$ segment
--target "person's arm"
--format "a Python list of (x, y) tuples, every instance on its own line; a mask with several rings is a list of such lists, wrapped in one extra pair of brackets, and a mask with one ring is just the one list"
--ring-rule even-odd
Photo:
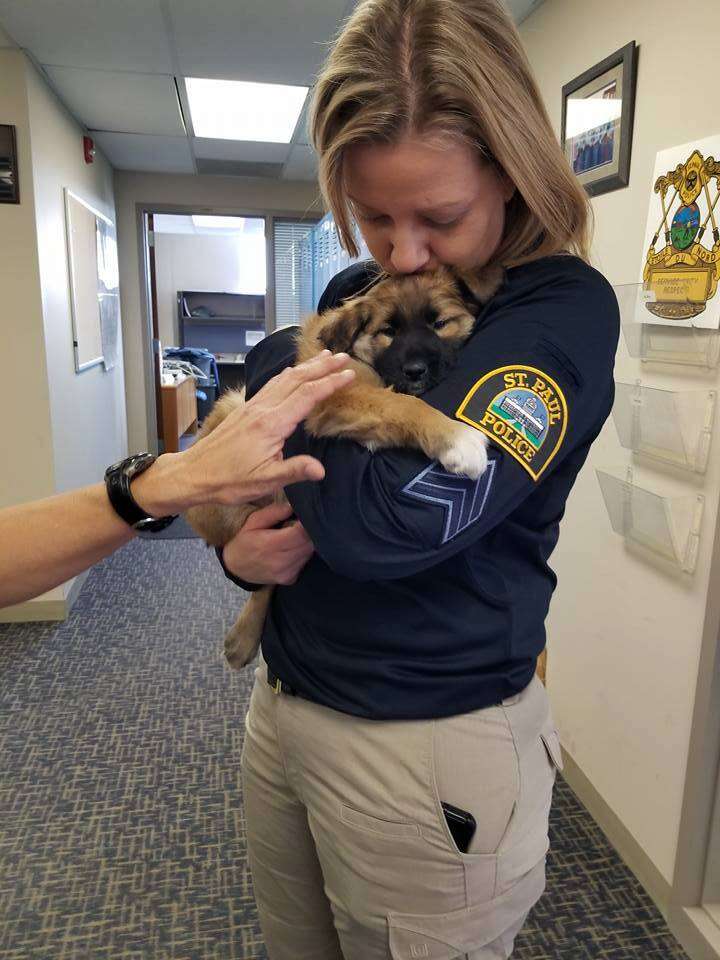
[(475, 336), (464, 349), (458, 367), (448, 379), (422, 398), (430, 404), (487, 435), (491, 441), (489, 470), (477, 482), (451, 475), (412, 450), (389, 450), (373, 454), (349, 441), (313, 439), (300, 427), (286, 444), (286, 453), (319, 455), (326, 468), (326, 479), (318, 485), (301, 484), (287, 491), (289, 501), (323, 561), (337, 573), (354, 580), (382, 580), (410, 576), (444, 561), (491, 531), (558, 472), (566, 470), (570, 485), (611, 408), (613, 392), (612, 368), (619, 327), (617, 305), (610, 286), (597, 275), (569, 271), (569, 275), (522, 298), (500, 304), (489, 311)]
[[(229, 416), (217, 429), (182, 453), (163, 455), (131, 483), (133, 499), (151, 516), (158, 517), (178, 513), (200, 503), (238, 504), (250, 501), (296, 482), (321, 480), (324, 466), (309, 454), (283, 460), (283, 442), (318, 402), (352, 379), (352, 371), (342, 370), (348, 357), (326, 355), (276, 376), (241, 409)], [(0, 608), (39, 595), (71, 578), (131, 540), (136, 532), (117, 516), (108, 499), (104, 484), (97, 484), (36, 502), (0, 509)]]

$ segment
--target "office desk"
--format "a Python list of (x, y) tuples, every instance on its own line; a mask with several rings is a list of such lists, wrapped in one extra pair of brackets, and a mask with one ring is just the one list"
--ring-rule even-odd
[(179, 452), (179, 438), (188, 431), (196, 433), (198, 428), (197, 417), (198, 417), (195, 378), (187, 376), (175, 385), (161, 386), (163, 438), (166, 452)]

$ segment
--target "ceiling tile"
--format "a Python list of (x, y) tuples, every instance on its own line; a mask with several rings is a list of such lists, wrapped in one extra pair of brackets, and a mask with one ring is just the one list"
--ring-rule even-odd
[(246, 161), (257, 162), (284, 163), (288, 156), (290, 148), (290, 144), (285, 144), (200, 138), (193, 138), (193, 149), (196, 156), (209, 159)]
[(37, 61), (44, 64), (114, 70), (172, 74), (173, 68), (165, 24), (161, 14), (160, 0), (30, 0), (0, 0), (0, 22), (20, 46), (29, 50)]
[(158, 172), (181, 173), (195, 173), (188, 140), (184, 137), (166, 137), (97, 131), (91, 130), (90, 134), (113, 166), (119, 169)]
[(348, 7), (348, 0), (303, 0), (303, 4), (291, 4), (266, 0), (240, 3), (235, 0), (206, 0), (201, 4), (194, 0), (167, 0), (172, 22), (180, 69), (184, 77), (218, 78), (303, 85), (310, 84), (327, 51), (327, 47)]
[(521, 23), (543, 3), (543, 0), (506, 0), (510, 13), (517, 24)]
[(290, 155), (283, 171), (283, 179), (288, 180), (303, 180), (312, 181), (317, 179), (317, 159), (315, 151), (311, 147), (299, 145), (297, 145), (292, 148)]
[(154, 74), (112, 72), (64, 67), (44, 67), (61, 98), (75, 116), (88, 127), (101, 130), (131, 133), (143, 133), (167, 136), (182, 136), (185, 132), (181, 116), (173, 77)]

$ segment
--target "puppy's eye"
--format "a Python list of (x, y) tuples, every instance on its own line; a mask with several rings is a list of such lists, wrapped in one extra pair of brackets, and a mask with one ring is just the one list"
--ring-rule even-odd
[(385, 336), (393, 337), (395, 333), (394, 327), (388, 325), (381, 328), (378, 333)]
[(441, 330), (450, 322), (446, 319), (438, 319), (433, 322), (433, 330)]

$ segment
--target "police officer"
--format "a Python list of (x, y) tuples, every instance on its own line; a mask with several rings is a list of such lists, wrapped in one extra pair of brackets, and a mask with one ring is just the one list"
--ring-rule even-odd
[[(617, 304), (607, 281), (587, 264), (588, 203), (556, 142), (514, 27), (497, 0), (364, 0), (346, 24), (315, 87), (312, 126), (322, 186), (346, 248), (357, 253), (350, 218), (354, 215), (375, 262), (352, 266), (329, 283), (318, 309), (328, 309), (366, 289), (381, 268), (393, 274), (500, 263), (507, 269), (504, 285), (483, 310), (453, 372), (422, 399), (490, 438), (489, 468), (476, 482), (449, 473), (411, 449), (372, 453), (350, 441), (311, 439), (301, 428), (287, 441), (286, 452), (318, 456), (327, 470), (323, 482), (292, 487), (287, 495), (315, 552), (294, 583), (275, 591), (247, 721), (242, 765), (249, 854), (262, 927), (272, 960), (410, 960), (416, 958), (487, 960), (510, 957), (516, 934), (543, 890), (549, 806), (561, 754), (545, 691), (533, 671), (545, 644), (544, 622), (556, 579), (549, 565), (568, 494), (612, 406), (614, 357), (619, 329)], [(250, 393), (294, 358), (293, 332), (273, 334), (247, 357)], [(247, 565), (226, 549), (223, 560), (231, 575), (244, 579), (263, 566), (262, 551)]]

